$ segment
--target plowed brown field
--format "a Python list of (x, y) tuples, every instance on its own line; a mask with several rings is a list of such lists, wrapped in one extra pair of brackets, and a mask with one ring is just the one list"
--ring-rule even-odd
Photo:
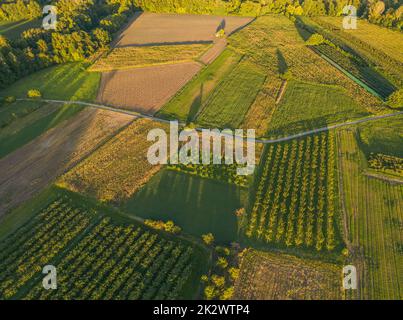
[(132, 70), (122, 70), (103, 73), (101, 84), (97, 100), (101, 103), (117, 107), (121, 107), (148, 114), (154, 114), (201, 69), (200, 63), (182, 63), (184, 64), (166, 65), (149, 67)]
[(83, 158), (93, 151), (99, 144), (119, 129), (131, 121), (133, 117), (107, 111), (88, 109), (81, 112), (73, 118), (48, 131), (44, 134), (13, 153), (0, 160), (0, 217), (10, 209), (15, 207), (30, 198)]
[(222, 24), (225, 29), (227, 35), (249, 23), (253, 19), (246, 17), (225, 17), (201, 15), (158, 14), (152, 13), (142, 13), (121, 35), (117, 47), (136, 45), (173, 43), (213, 41), (218, 28)]

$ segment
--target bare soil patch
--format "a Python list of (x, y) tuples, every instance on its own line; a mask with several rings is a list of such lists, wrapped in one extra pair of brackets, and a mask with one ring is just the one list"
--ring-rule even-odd
[(154, 114), (179, 90), (200, 71), (201, 67), (199, 63), (192, 62), (188, 63), (169, 65), (165, 65), (141, 68), (130, 70), (122, 70), (103, 73), (101, 84), (97, 101), (103, 104), (125, 108), (147, 114)]
[(105, 139), (132, 120), (131, 116), (100, 110), (88, 109), (81, 112), (73, 118), (52, 129), (13, 153), (0, 160), (0, 216), (30, 198), (94, 150)]
[(192, 15), (143, 13), (126, 29), (122, 33), (116, 47), (139, 45), (160, 44), (169, 43), (204, 42), (206, 41), (211, 42), (215, 40), (215, 35), (221, 23), (224, 27), (226, 34), (230, 34), (250, 22), (253, 18), (245, 17), (226, 16), (226, 17), (202, 15)]

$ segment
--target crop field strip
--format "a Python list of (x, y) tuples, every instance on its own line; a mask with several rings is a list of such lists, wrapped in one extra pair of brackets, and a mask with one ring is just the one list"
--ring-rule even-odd
[(348, 31), (344, 31), (340, 28), (341, 24), (340, 18), (326, 17), (315, 17), (317, 18), (304, 19), (308, 24), (313, 25), (319, 31), (336, 44), (340, 44), (345, 47), (348, 47), (347, 50), (360, 55), (365, 60), (375, 67), (379, 72), (394, 84), (398, 88), (403, 86), (403, 68), (400, 61), (402, 61), (401, 54), (403, 39), (402, 35), (397, 32), (371, 24), (361, 20), (359, 21), (360, 27), (352, 33)]
[(156, 173), (160, 170), (160, 166), (151, 165), (147, 159), (147, 150), (153, 144), (147, 140), (147, 135), (149, 130), (157, 128), (168, 128), (164, 125), (147, 119), (138, 119), (129, 126), (115, 136), (98, 150), (60, 178), (57, 184), (61, 187), (97, 198), (103, 202), (120, 202), (128, 199)]
[(297, 247), (313, 249), (319, 251), (325, 250), (333, 251), (340, 245), (339, 214), (336, 204), (336, 198), (337, 187), (335, 177), (336, 164), (335, 159), (335, 141), (333, 132), (329, 132), (292, 141), (268, 146), (262, 173), (260, 177), (253, 205), (249, 214), (245, 235), (251, 240), (282, 247)]
[(297, 257), (279, 253), (275, 253), (261, 252), (250, 249), (246, 253), (242, 258), (240, 274), (235, 287), (235, 299), (248, 300), (254, 299), (261, 300), (340, 300), (345, 298), (342, 291), (341, 266), (334, 264), (313, 260), (297, 258)]
[(195, 61), (202, 56), (202, 54), (209, 49), (210, 45), (204, 44), (193, 44), (191, 45), (171, 45), (149, 46), (133, 46), (121, 48), (114, 48), (107, 56), (103, 57), (90, 67), (90, 71), (104, 72), (116, 70), (123, 70), (142, 67), (152, 66), (156, 65), (173, 64)]
[[(0, 297), (7, 299), (17, 296), (26, 299), (148, 299), (173, 299), (178, 297), (193, 271), (194, 262), (192, 262), (194, 251), (191, 246), (163, 238), (155, 233), (133, 225), (115, 225), (110, 218), (95, 217), (91, 210), (75, 206), (72, 200), (66, 197), (61, 197), (47, 206), (35, 217), (0, 242), (2, 260)], [(41, 265), (57, 262), (58, 268), (58, 291), (45, 291), (42, 286)]]
[(265, 72), (261, 67), (246, 59), (242, 59), (238, 64), (220, 83), (202, 107), (202, 108), (196, 119), (197, 124), (206, 126), (222, 128), (238, 128), (242, 123), (244, 118), (257, 95), (266, 78)]
[(338, 133), (338, 143), (340, 151), (341, 174), (350, 240), (354, 250), (352, 258), (352, 262), (357, 264), (360, 272), (360, 289), (358, 298), (365, 299), (402, 299), (403, 295), (401, 266), (403, 265), (402, 246), (403, 236), (402, 232), (403, 214), (403, 186), (363, 175), (363, 170), (366, 166), (365, 159), (356, 141), (357, 133), (354, 129), (342, 130)]

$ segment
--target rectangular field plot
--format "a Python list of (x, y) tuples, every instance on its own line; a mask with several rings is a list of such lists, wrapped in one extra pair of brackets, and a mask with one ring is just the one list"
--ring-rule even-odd
[(240, 55), (230, 50), (225, 50), (213, 63), (205, 68), (184, 87), (159, 111), (158, 115), (167, 118), (172, 118), (190, 122), (195, 117), (201, 106), (208, 98), (218, 84), (225, 75), (232, 70), (239, 61), (241, 57)]
[(181, 63), (194, 61), (201, 57), (203, 53), (211, 47), (209, 45), (201, 44), (194, 44), (190, 45), (172, 45), (150, 46), (134, 47), (116, 48), (112, 50), (112, 52), (98, 60), (90, 69), (91, 71), (106, 72), (104, 71), (121, 70), (142, 67), (157, 65)]
[(290, 81), (287, 86), (286, 90), (281, 102), (277, 107), (272, 117), (269, 127), (269, 136), (278, 136), (299, 133), (313, 129), (325, 127), (330, 124), (347, 121), (354, 118), (366, 116), (370, 114), (363, 108), (362, 108), (349, 97), (345, 93), (342, 89), (334, 86), (328, 86), (294, 81)]
[[(123, 299), (167, 299), (194, 298), (197, 293), (200, 275), (206, 265), (206, 253), (196, 245), (180, 240), (165, 236), (124, 218), (115, 212), (103, 207), (98, 207), (77, 196), (65, 192), (57, 191), (53, 198), (35, 209), (34, 216), (6, 236), (0, 235), (0, 299), (21, 298), (25, 299), (56, 300), (72, 299), (76, 300)], [(42, 267), (49, 264), (54, 265), (57, 269), (57, 290), (44, 290), (42, 282)]]
[(160, 166), (150, 164), (147, 158), (148, 148), (153, 144), (147, 140), (147, 135), (150, 130), (156, 128), (166, 128), (160, 123), (145, 119), (138, 119), (114, 137), (94, 153), (59, 179), (58, 185), (67, 189), (94, 197), (104, 202), (120, 202), (128, 199), (157, 172), (160, 170)]
[(123, 47), (133, 45), (143, 45), (173, 43), (206, 42), (211, 42), (215, 39), (215, 35), (220, 25), (224, 26), (227, 35), (248, 23), (253, 19), (246, 17), (225, 17), (202, 15), (141, 13), (137, 19), (121, 34), (117, 47)]
[(247, 239), (264, 243), (269, 246), (285, 248), (296, 247), (320, 251), (332, 251), (342, 246), (340, 235), (340, 216), (336, 200), (337, 190), (335, 148), (335, 140), (332, 133), (328, 133), (268, 146), (267, 153), (263, 162), (252, 207), (248, 215), (248, 221), (245, 231)]
[(403, 280), (402, 266), (403, 266), (402, 242), (403, 236), (402, 228), (403, 222), (403, 185), (390, 180), (367, 176), (363, 172), (366, 168), (365, 158), (356, 142), (357, 135), (354, 129), (347, 129), (338, 132), (338, 141), (341, 157), (340, 162), (341, 178), (343, 189), (343, 197), (346, 213), (346, 227), (348, 231), (352, 263), (356, 265), (359, 272), (360, 279), (359, 283), (358, 298), (365, 299), (403, 299), (403, 288), (399, 285)]
[(10, 209), (27, 200), (37, 193), (84, 157), (91, 153), (97, 146), (130, 121), (131, 117), (106, 111), (92, 110), (83, 110), (74, 117), (61, 123), (4, 158), (0, 159), (0, 213), (0, 217)]
[(288, 255), (261, 252), (253, 250), (248, 250), (242, 258), (240, 276), (236, 284), (234, 298), (242, 300), (337, 300), (343, 299), (341, 275), (342, 267), (334, 264), (320, 262), (306, 259), (302, 259)]
[(107, 72), (102, 74), (102, 80), (97, 100), (101, 103), (122, 108), (125, 108), (149, 114), (153, 114), (159, 110), (170, 98), (198, 73), (201, 68), (199, 63), (193, 62), (179, 64), (155, 66), (151, 67)]
[(236, 241), (238, 237), (238, 226), (235, 211), (243, 206), (241, 202), (246, 192), (238, 187), (224, 183), (219, 181), (215, 181), (169, 170), (163, 170), (150, 180), (150, 182), (125, 204), (125, 210), (131, 214), (140, 216), (146, 219), (161, 220), (165, 221), (170, 220), (182, 228), (184, 232), (191, 234), (198, 237), (211, 232), (219, 243), (228, 243), (232, 241)]
[(265, 80), (266, 76), (264, 69), (246, 59), (240, 62), (221, 82), (216, 88), (209, 98), (205, 103), (196, 119), (197, 123), (203, 126), (207, 126), (217, 128), (239, 128), (242, 123), (244, 118), (257, 95)]

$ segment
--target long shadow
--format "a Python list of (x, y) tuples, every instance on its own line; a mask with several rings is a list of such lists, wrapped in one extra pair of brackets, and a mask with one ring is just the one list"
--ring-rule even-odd
[(279, 73), (284, 75), (288, 70), (288, 66), (286, 61), (283, 55), (279, 49), (276, 49), (276, 53), (278, 61), (278, 69)]
[(214, 42), (210, 40), (200, 40), (198, 41), (186, 41), (166, 42), (157, 42), (153, 43), (151, 42), (149, 43), (133, 44), (121, 46), (117, 46), (120, 48), (137, 47), (162, 46), (173, 45), (187, 45), (206, 44), (211, 44)]
[(216, 29), (216, 33), (220, 32), (221, 30), (225, 30), (226, 25), (226, 21), (224, 18), (220, 23)]
[(252, 20), (245, 24), (235, 29), (227, 35), (229, 37), (234, 34), (238, 32), (243, 30), (243, 29), (247, 27), (255, 21), (256, 21), (257, 17), (254, 17)]
[(125, 32), (126, 31), (127, 31), (136, 20), (140, 18), (143, 13), (142, 11), (138, 11), (140, 12), (136, 12), (133, 16), (128, 22), (121, 30), (115, 39), (112, 41), (111, 46), (112, 48), (116, 46), (118, 46), (119, 43), (122, 39)]
[[(352, 57), (349, 57), (338, 51), (334, 48), (326, 44), (328, 50), (333, 50), (335, 55), (342, 55), (341, 59), (347, 59), (349, 63), (355, 66), (358, 74), (351, 73), (362, 81), (381, 96), (384, 100), (397, 89), (390, 81), (368, 64), (368, 62), (355, 50), (344, 43), (345, 42), (335, 41), (332, 38), (333, 44), (352, 55)], [(320, 33), (317, 29), (312, 26), (308, 26), (303, 23), (301, 19), (297, 19), (295, 22), (295, 27), (303, 40), (306, 41), (312, 34), (316, 32)], [(320, 46), (316, 46), (314, 51), (318, 51), (332, 60), (334, 59), (320, 49)], [(349, 72), (348, 67), (344, 67), (339, 65)], [(333, 62), (339, 64), (337, 60)]]
[(202, 83), (200, 87), (200, 91), (198, 95), (193, 101), (191, 105), (187, 120), (187, 123), (189, 123), (193, 121), (197, 114), (200, 108), (202, 103), (203, 95), (204, 84)]

